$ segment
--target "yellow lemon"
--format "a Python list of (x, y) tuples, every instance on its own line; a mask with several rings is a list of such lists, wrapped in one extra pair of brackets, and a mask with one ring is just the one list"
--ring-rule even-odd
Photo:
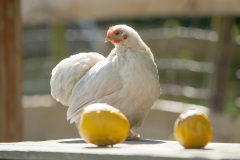
[(176, 139), (180, 144), (186, 148), (201, 148), (208, 144), (209, 143), (212, 137), (212, 132), (210, 123), (208, 117), (200, 111), (193, 109), (192, 109), (182, 112), (179, 117), (176, 121), (174, 127), (174, 135)]
[(127, 118), (117, 109), (109, 105), (101, 103), (97, 103), (88, 106), (84, 108), (81, 118), (79, 126), (79, 132), (82, 138), (87, 142), (100, 146), (113, 145), (121, 142), (125, 140), (128, 134), (128, 133), (130, 126)]

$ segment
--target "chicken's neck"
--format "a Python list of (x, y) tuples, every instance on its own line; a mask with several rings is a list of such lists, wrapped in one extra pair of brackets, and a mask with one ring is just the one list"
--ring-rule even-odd
[(115, 45), (115, 48), (112, 50), (107, 58), (111, 61), (113, 59), (117, 57), (115, 56), (124, 56), (124, 55), (126, 51), (127, 50), (138, 51), (144, 52), (148, 57), (150, 57), (151, 60), (154, 61), (154, 57), (149, 47), (147, 47), (147, 45), (142, 41), (137, 42), (139, 43), (133, 44), (131, 46), (125, 45)]
[(113, 67), (118, 68), (122, 70), (125, 68), (127, 72), (131, 70), (136, 70), (136, 68), (149, 68), (146, 70), (155, 70), (157, 74), (157, 68), (155, 62), (154, 64), (153, 56), (149, 56), (149, 53), (152, 55), (150, 49), (148, 54), (147, 51), (143, 49), (136, 49), (130, 48), (123, 46), (119, 47), (115, 47), (111, 52), (107, 58), (113, 66)]

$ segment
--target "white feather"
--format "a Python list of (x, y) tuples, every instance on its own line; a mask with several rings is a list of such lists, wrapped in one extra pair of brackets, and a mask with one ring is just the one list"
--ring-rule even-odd
[(72, 93), (72, 89), (76, 83), (92, 66), (101, 61), (107, 59), (101, 55), (97, 53), (79, 53), (63, 60), (54, 68), (52, 72), (52, 76), (50, 82), (51, 90), (51, 94), (55, 99), (59, 101), (64, 105), (68, 106), (69, 104), (69, 99)]

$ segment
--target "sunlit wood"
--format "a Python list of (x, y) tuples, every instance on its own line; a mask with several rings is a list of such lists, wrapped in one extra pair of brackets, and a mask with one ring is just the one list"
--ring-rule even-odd
[(74, 0), (31, 0), (31, 4), (28, 0), (22, 0), (23, 11), (22, 14), (24, 22), (32, 23), (37, 22), (42, 22), (52, 20), (77, 19), (85, 19), (104, 20), (124, 18), (158, 17), (175, 16), (184, 16), (188, 17), (197, 16), (212, 16), (217, 15), (240, 16), (240, 10), (239, 8), (240, 4), (240, 0), (130, 0), (117, 0)]

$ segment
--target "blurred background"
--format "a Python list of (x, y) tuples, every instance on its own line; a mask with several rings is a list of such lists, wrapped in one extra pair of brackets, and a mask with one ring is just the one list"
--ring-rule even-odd
[(155, 61), (158, 67), (161, 86), (163, 92), (142, 126), (135, 131), (141, 134), (142, 138), (173, 140), (172, 132), (174, 123), (179, 114), (185, 109), (193, 107), (201, 110), (209, 116), (213, 129), (213, 141), (222, 142), (240, 142), (240, 31), (239, 2), (232, 0), (228, 2), (224, 0), (219, 1), (213, 0), (208, 1), (192, 0), (173, 0), (167, 1), (145, 0), (120, 1), (94, 0), (90, 1), (82, 0), (30, 0), (21, 0), (22, 35), (23, 55), (23, 96), (22, 100), (23, 110), (23, 140), (42, 140), (79, 137), (75, 126), (66, 121), (66, 108), (51, 98), (49, 83), (52, 69), (60, 60), (80, 52), (97, 52), (107, 56), (113, 48), (112, 44), (103, 42), (109, 25), (126, 24), (136, 29), (143, 40), (151, 49), (155, 57)]

